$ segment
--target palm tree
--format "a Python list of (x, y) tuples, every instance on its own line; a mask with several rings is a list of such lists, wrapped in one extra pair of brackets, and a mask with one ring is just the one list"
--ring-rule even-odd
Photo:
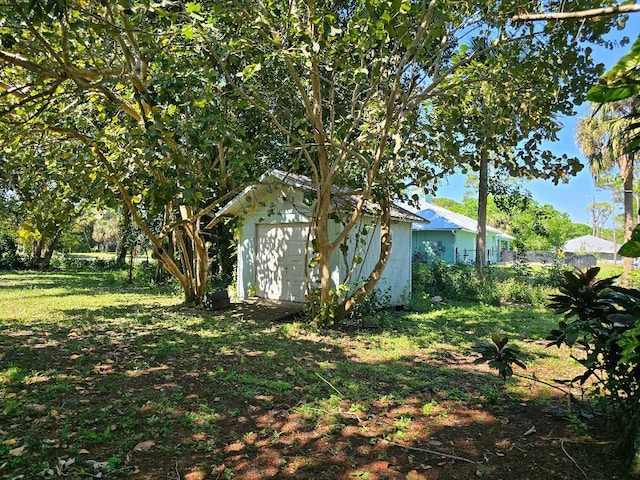
[[(625, 242), (630, 239), (635, 224), (633, 180), (634, 168), (634, 153), (627, 148), (629, 144), (629, 126), (632, 118), (640, 112), (640, 103), (637, 95), (621, 101), (602, 104), (591, 103), (591, 116), (580, 118), (576, 131), (576, 139), (580, 148), (589, 161), (589, 167), (593, 177), (597, 181), (606, 173), (618, 168), (623, 181), (624, 229), (624, 238)], [(624, 274), (626, 278), (633, 267), (633, 259), (625, 257), (623, 263)]]

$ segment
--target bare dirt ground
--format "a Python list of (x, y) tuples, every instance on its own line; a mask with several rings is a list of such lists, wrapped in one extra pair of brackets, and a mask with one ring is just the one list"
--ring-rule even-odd
[[(565, 399), (559, 396), (556, 403), (538, 404), (533, 397), (530, 401), (500, 401), (494, 405), (441, 400), (430, 410), (424, 408), (425, 400), (437, 398), (437, 392), (425, 392), (424, 396), (406, 398), (399, 402), (391, 399), (373, 402), (363, 414), (347, 400), (335, 406), (340, 413), (332, 415), (329, 422), (321, 412), (301, 413), (294, 403), (281, 403), (278, 398), (259, 396), (241, 405), (224, 399), (218, 399), (219, 411), (234, 411), (234, 417), (222, 425), (217, 446), (207, 453), (194, 449), (198, 439), (187, 440), (193, 432), (173, 432), (173, 441), (181, 443), (181, 456), (169, 457), (156, 447), (130, 458), (138, 479), (174, 479), (197, 480), (230, 478), (248, 480), (268, 478), (281, 479), (400, 479), (416, 480), (475, 479), (564, 480), (569, 479), (608, 480), (629, 478), (626, 466), (615, 458), (615, 433), (594, 420), (589, 420), (589, 432), (576, 431), (576, 426), (567, 421)], [(458, 381), (467, 388), (482, 380), (469, 373), (463, 373)]]

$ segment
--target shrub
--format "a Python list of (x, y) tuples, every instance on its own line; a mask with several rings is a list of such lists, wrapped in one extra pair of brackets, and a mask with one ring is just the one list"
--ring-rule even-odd
[(355, 326), (363, 328), (384, 328), (390, 326), (392, 322), (392, 315), (390, 310), (391, 302), (391, 297), (388, 291), (373, 290), (365, 299), (357, 304), (347, 319), (342, 322), (343, 326)]
[(461, 264), (449, 265), (439, 260), (431, 264), (413, 263), (413, 291), (420, 299), (426, 294), (430, 296), (438, 295), (447, 298), (475, 302), (480, 302), (491, 305), (512, 304), (535, 306), (544, 306), (550, 290), (548, 285), (548, 275), (546, 271), (538, 272), (533, 270), (524, 278), (518, 275), (514, 270), (500, 267), (487, 267), (484, 280), (478, 277), (474, 267)]
[(474, 363), (482, 363), (487, 362), (490, 368), (496, 369), (501, 379), (506, 380), (514, 374), (512, 365), (517, 365), (522, 368), (526, 369), (525, 357), (518, 347), (513, 345), (508, 345), (508, 337), (497, 332), (493, 332), (491, 336), (491, 341), (486, 340), (478, 342), (474, 345), (474, 350), (481, 354), (481, 357), (475, 360)]
[(545, 305), (549, 296), (551, 289), (543, 284), (537, 285), (526, 281), (518, 280), (514, 278), (510, 278), (496, 284), (496, 288), (499, 294), (501, 304), (514, 304), (541, 307)]
[(419, 292), (424, 292), (430, 295), (440, 295), (444, 297), (470, 299), (477, 300), (479, 297), (480, 285), (480, 281), (476, 275), (474, 267), (461, 264), (450, 265), (441, 261), (435, 261), (431, 264), (415, 263), (413, 266), (413, 279), (414, 291)]
[(59, 256), (54, 256), (51, 263), (52, 268), (68, 271), (90, 271), (113, 272), (125, 269), (128, 267), (118, 265), (116, 259), (90, 258), (83, 258), (71, 255), (64, 254)]
[(597, 397), (603, 399), (612, 407), (622, 427), (621, 452), (632, 457), (640, 445), (640, 415), (638, 406), (640, 401), (640, 324), (638, 320), (640, 312), (640, 290), (620, 287), (615, 284), (617, 277), (595, 280), (601, 268), (593, 267), (584, 272), (578, 271), (565, 273), (565, 280), (559, 288), (560, 293), (551, 297), (551, 307), (559, 314), (564, 314), (564, 319), (559, 322), (559, 327), (549, 334), (550, 345), (579, 347), (584, 353), (574, 358), (585, 367), (585, 373), (571, 380), (583, 384), (588, 380), (592, 380)]
[(14, 238), (6, 234), (0, 234), (0, 270), (10, 270), (20, 268), (21, 264), (21, 260), (17, 252), (18, 246)]

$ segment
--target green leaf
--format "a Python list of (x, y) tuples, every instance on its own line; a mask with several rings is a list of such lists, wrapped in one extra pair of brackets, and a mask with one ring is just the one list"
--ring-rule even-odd
[(611, 87), (603, 85), (596, 85), (587, 92), (586, 98), (591, 101), (598, 103), (608, 103), (623, 100), (632, 96), (638, 94), (639, 90), (638, 86), (628, 85), (616, 87)]
[(630, 240), (622, 245), (619, 250), (618, 254), (624, 257), (629, 257), (631, 258), (640, 257), (640, 241), (636, 240)]
[(633, 229), (632, 234), (630, 240), (621, 246), (618, 252), (621, 256), (634, 258), (636, 257), (640, 257), (640, 224)]
[(631, 51), (626, 54), (613, 66), (609, 72), (605, 73), (602, 78), (608, 83), (612, 83), (621, 80), (627, 80), (634, 75), (638, 76), (637, 69), (640, 65), (640, 34), (632, 46)]
[(195, 33), (192, 25), (188, 24), (184, 24), (182, 28), (182, 35), (188, 40), (194, 39)]
[(363, 77), (364, 77), (368, 76), (369, 72), (369, 71), (366, 67), (363, 67), (355, 69), (354, 73), (356, 77), (362, 76)]
[(640, 85), (638, 82), (638, 69), (640, 66), (640, 35), (632, 47), (631, 51), (625, 55), (606, 73), (601, 78), (600, 84), (593, 87), (587, 92), (587, 99), (599, 103), (605, 103), (617, 101), (625, 99), (640, 93)]
[(257, 64), (251, 64), (247, 65), (239, 75), (243, 80), (247, 80), (253, 76), (262, 69), (262, 65), (259, 63), (255, 63)]
[(507, 337), (502, 335), (498, 332), (494, 332), (491, 334), (491, 338), (498, 348), (498, 349), (502, 349), (506, 344), (508, 342), (508, 338)]
[(331, 25), (328, 33), (328, 37), (334, 37), (342, 34), (342, 29), (334, 27), (335, 26)]
[(203, 6), (199, 4), (194, 2), (188, 2), (186, 5), (187, 9), (187, 13), (191, 14), (192, 13), (197, 13), (201, 12)]

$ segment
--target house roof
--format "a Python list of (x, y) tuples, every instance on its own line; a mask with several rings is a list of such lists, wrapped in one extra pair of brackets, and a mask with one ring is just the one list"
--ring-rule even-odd
[(613, 253), (616, 251), (616, 247), (614, 243), (610, 241), (591, 235), (587, 235), (579, 237), (570, 240), (565, 243), (563, 249), (566, 252), (571, 252), (575, 253), (579, 252), (592, 253)]
[[(414, 224), (413, 230), (422, 231), (431, 231), (438, 230), (445, 231), (457, 230), (477, 233), (478, 222), (470, 217), (448, 210), (444, 208), (427, 202), (423, 202), (422, 206), (426, 207), (417, 214), (430, 222), (427, 224)], [(500, 237), (511, 240), (516, 238), (496, 228), (487, 225), (487, 231), (494, 233)]]
[[(264, 174), (260, 179), (259, 183), (249, 186), (231, 200), (215, 214), (215, 218), (240, 215), (249, 205), (248, 195), (266, 190), (275, 184), (283, 184), (307, 192), (316, 192), (315, 183), (307, 176), (274, 169)], [(358, 196), (348, 193), (347, 189), (337, 186), (332, 186), (332, 204), (337, 208), (347, 208), (355, 206)], [(398, 205), (392, 203), (391, 210), (391, 218), (397, 221), (409, 223), (429, 223), (425, 219)], [(365, 207), (365, 212), (374, 213), (377, 209), (376, 203), (366, 202)], [(206, 228), (210, 228), (208, 224)]]

